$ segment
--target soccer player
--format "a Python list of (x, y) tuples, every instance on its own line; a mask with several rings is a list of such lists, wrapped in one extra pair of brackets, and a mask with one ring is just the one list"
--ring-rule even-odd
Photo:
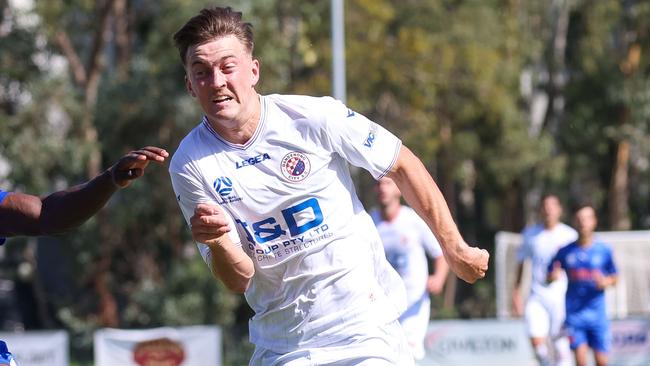
[(405, 308), (405, 292), (401, 279), (386, 260), (382, 244), (374, 225), (356, 195), (347, 163), (364, 168), (377, 178), (389, 175), (395, 180), (409, 202), (438, 236), (450, 267), (464, 280), (473, 282), (484, 276), (488, 261), (488, 252), (469, 245), (463, 240), (437, 187), (421, 162), (394, 135), (334, 99), (292, 95), (260, 95), (254, 90), (260, 76), (260, 62), (253, 58), (253, 34), (251, 24), (242, 21), (241, 13), (228, 8), (203, 9), (173, 36), (186, 72), (185, 86), (204, 111), (203, 119), (182, 141), (170, 164), (170, 173), (177, 200), (203, 255), (213, 274), (232, 290), (244, 293), (255, 314), (249, 324), (251, 341), (256, 347), (250, 365), (408, 365), (414, 363), (397, 317)]
[(0, 244), (5, 242), (5, 237), (17, 235), (45, 235), (58, 233), (71, 229), (80, 225), (102, 208), (116, 190), (127, 186), (135, 179), (143, 175), (146, 167), (150, 161), (162, 163), (169, 154), (163, 149), (150, 146), (138, 150), (132, 151), (121, 158), (110, 168), (86, 183), (41, 197), (28, 194), (7, 192), (0, 190)]
[[(429, 294), (437, 295), (441, 293), (448, 274), (448, 267), (439, 244), (435, 237), (424, 221), (409, 207), (401, 204), (401, 192), (393, 180), (387, 177), (382, 177), (377, 183), (376, 187), (377, 199), (380, 209), (370, 212), (384, 246), (386, 257), (389, 262), (401, 277), (406, 288), (407, 304), (406, 311), (400, 316), (399, 321), (406, 334), (408, 344), (416, 360), (420, 360), (425, 357), (424, 341), (430, 318), (431, 303)], [(427, 257), (433, 258), (433, 274), (429, 275)]]
[[(523, 243), (519, 250), (517, 255), (519, 263), (513, 291), (513, 310), (516, 315), (524, 314), (528, 334), (536, 357), (541, 365), (551, 365), (552, 358), (547, 343), (552, 342), (556, 365), (567, 365), (571, 363), (571, 353), (567, 339), (560, 332), (563, 324), (565, 311), (564, 296), (566, 289), (566, 278), (561, 278), (550, 284), (546, 281), (546, 270), (551, 260), (560, 248), (576, 240), (577, 234), (575, 230), (560, 221), (562, 214), (562, 206), (557, 196), (550, 194), (542, 198), (540, 209), (542, 223), (526, 228), (523, 232)], [(523, 264), (524, 260), (530, 260), (532, 265), (531, 289), (524, 310), (520, 286), (523, 273)]]
[(617, 281), (617, 270), (613, 260), (612, 249), (606, 244), (594, 237), (597, 221), (595, 210), (591, 205), (583, 205), (575, 211), (575, 223), (579, 235), (578, 240), (560, 249), (548, 267), (548, 279), (554, 282), (565, 271), (568, 278), (568, 287), (566, 293), (566, 314), (565, 327), (571, 342), (571, 348), (574, 352), (576, 366), (587, 366), (588, 347), (594, 351), (597, 366), (603, 366), (607, 365), (611, 339), (604, 292), (607, 287), (615, 285)]

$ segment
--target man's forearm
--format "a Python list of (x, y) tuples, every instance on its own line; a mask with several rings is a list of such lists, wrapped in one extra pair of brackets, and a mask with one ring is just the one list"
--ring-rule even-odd
[[(450, 211), (442, 194), (433, 180), (419, 159), (409, 159), (409, 163), (403, 165), (410, 165), (409, 169), (399, 168), (390, 173), (390, 177), (395, 181), (402, 192), (406, 201), (425, 221), (440, 243), (445, 254), (454, 253), (458, 250), (458, 246), (464, 242), (460, 233), (451, 215)], [(408, 154), (412, 154), (409, 150)]]
[(209, 245), (211, 253), (211, 263), (210, 267), (214, 276), (225, 284), (229, 290), (239, 293), (244, 293), (248, 287), (255, 272), (254, 265), (252, 261), (240, 246), (235, 246), (226, 233), (219, 239), (217, 244)]
[(53, 193), (42, 199), (42, 204), (40, 217), (37, 228), (38, 232), (33, 234), (47, 234), (63, 232), (78, 226), (87, 220), (103, 207), (113, 194), (118, 188), (114, 183), (109, 169), (91, 180), (83, 184), (61, 191)]

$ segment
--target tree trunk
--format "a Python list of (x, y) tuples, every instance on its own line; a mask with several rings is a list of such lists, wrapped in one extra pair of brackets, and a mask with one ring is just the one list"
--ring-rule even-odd
[(632, 227), (629, 216), (629, 209), (628, 198), (629, 194), (628, 187), (628, 180), (630, 145), (628, 140), (625, 139), (617, 143), (616, 150), (616, 157), (612, 171), (612, 175), (609, 192), (609, 220), (611, 229), (616, 230), (628, 230)]
[[(83, 91), (83, 101), (84, 111), (82, 120), (80, 124), (80, 134), (86, 147), (90, 149), (86, 169), (86, 175), (89, 180), (101, 172), (101, 152), (94, 115), (97, 103), (98, 92), (102, 73), (104, 69), (103, 52), (105, 45), (111, 34), (110, 16), (116, 5), (116, 0), (106, 0), (105, 2), (96, 2), (98, 23), (90, 45), (89, 56), (85, 67), (67, 32), (63, 28), (56, 32), (55, 43), (59, 46), (69, 63), (75, 82)], [(109, 326), (117, 326), (118, 321), (116, 301), (110, 291), (107, 282), (108, 273), (114, 248), (105, 233), (114, 232), (104, 214), (100, 212), (97, 218), (100, 229), (98, 244), (103, 248), (97, 275), (94, 279), (94, 286), (100, 298), (99, 318), (102, 319), (102, 325)]]

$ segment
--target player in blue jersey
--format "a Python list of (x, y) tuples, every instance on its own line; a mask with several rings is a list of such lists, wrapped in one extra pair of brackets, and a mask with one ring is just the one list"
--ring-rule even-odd
[(163, 149), (149, 146), (129, 153), (120, 158), (113, 166), (96, 177), (85, 183), (41, 197), (23, 193), (0, 191), (0, 242), (4, 242), (5, 237), (20, 235), (44, 235), (58, 233), (71, 229), (80, 225), (102, 208), (115, 191), (128, 185), (135, 179), (141, 176), (150, 161), (162, 163), (169, 154)]
[(182, 141), (170, 163), (170, 173), (177, 200), (204, 259), (214, 275), (232, 290), (244, 293), (255, 314), (249, 323), (251, 341), (256, 345), (250, 365), (408, 365), (414, 363), (397, 318), (405, 308), (405, 289), (400, 277), (387, 261), (375, 226), (356, 195), (348, 164), (366, 169), (377, 179), (387, 175), (395, 181), (409, 203), (437, 236), (450, 268), (465, 281), (473, 282), (486, 275), (488, 252), (468, 245), (460, 235), (442, 195), (420, 160), (391, 133), (333, 98), (292, 95), (260, 95), (254, 89), (260, 77), (260, 62), (253, 57), (253, 34), (251, 25), (242, 21), (240, 13), (228, 8), (203, 9), (173, 36), (186, 72), (185, 85), (205, 113), (203, 119)]
[(548, 267), (549, 280), (554, 280), (560, 277), (562, 269), (566, 272), (568, 283), (566, 295), (566, 313), (565, 328), (568, 334), (575, 357), (577, 366), (587, 366), (588, 347), (594, 351), (597, 366), (603, 366), (607, 365), (611, 339), (611, 335), (607, 316), (604, 289), (617, 283), (617, 270), (613, 260), (613, 255), (610, 247), (593, 236), (597, 223), (595, 209), (589, 205), (583, 205), (575, 212), (575, 223), (579, 236), (577, 241), (560, 249)]

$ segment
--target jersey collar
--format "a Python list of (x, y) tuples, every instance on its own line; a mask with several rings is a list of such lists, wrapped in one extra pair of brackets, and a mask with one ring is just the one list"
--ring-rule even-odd
[(226, 140), (220, 135), (216, 132), (210, 124), (206, 116), (204, 115), (201, 122), (206, 129), (216, 138), (225, 145), (232, 149), (245, 150), (254, 145), (258, 141), (259, 137), (264, 129), (266, 122), (267, 109), (267, 105), (266, 98), (260, 95), (260, 106), (261, 104), (260, 119), (258, 125), (253, 135), (246, 143), (242, 144), (238, 144), (232, 143)]

